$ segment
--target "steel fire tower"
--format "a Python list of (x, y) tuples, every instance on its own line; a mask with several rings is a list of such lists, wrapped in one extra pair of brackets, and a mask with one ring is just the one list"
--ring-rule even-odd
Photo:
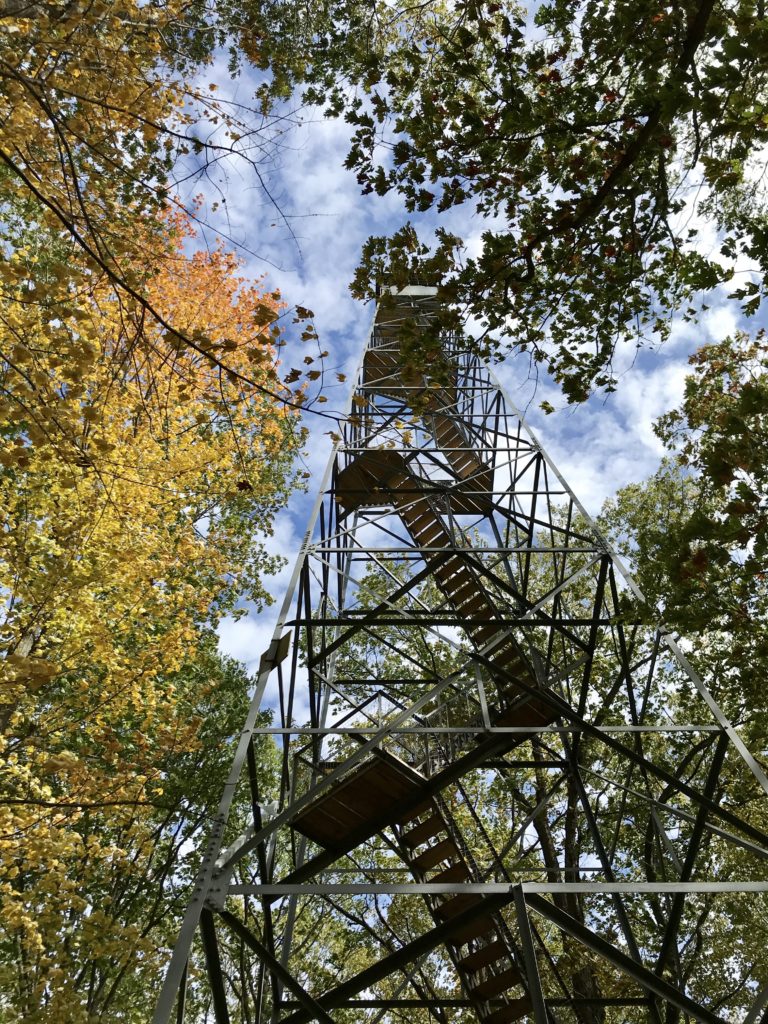
[[(654, 625), (638, 590), (490, 373), (456, 336), (443, 336), (430, 366), (415, 370), (404, 357), (415, 332), (431, 330), (438, 307), (436, 288), (414, 286), (382, 295), (345, 423), (319, 496), (272, 644), (261, 660), (257, 689), (157, 1009), (156, 1024), (186, 1019), (242, 1022), (421, 1021), (543, 1024), (767, 1020), (768, 984), (742, 931), (734, 931), (732, 962), (722, 979), (708, 972), (707, 936), (715, 921), (765, 918), (768, 779), (670, 634)], [(255, 745), (266, 733), (275, 739), (274, 765), (258, 770)], [(265, 697), (280, 709), (271, 725), (258, 715)]]

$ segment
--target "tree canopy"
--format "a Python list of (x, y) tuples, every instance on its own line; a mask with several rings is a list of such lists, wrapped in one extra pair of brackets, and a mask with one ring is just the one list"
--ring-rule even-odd
[[(37, 200), (47, 224), (75, 240), (88, 261), (158, 316), (144, 287), (151, 270), (152, 233), (130, 230), (137, 218), (148, 223), (185, 181), (235, 158), (258, 174), (258, 162), (277, 145), (287, 119), (282, 103), (295, 90), (352, 126), (348, 161), (364, 192), (397, 193), (416, 220), (366, 242), (354, 287), (355, 294), (369, 298), (382, 278), (401, 283), (416, 276), (439, 282), (448, 301), (444, 325), (470, 321), (479, 329), (478, 348), (488, 355), (522, 351), (553, 375), (570, 401), (583, 401), (593, 389), (615, 389), (614, 357), (621, 344), (658, 345), (668, 336), (672, 317), (696, 318), (702, 292), (727, 284), (734, 303), (751, 316), (762, 304), (768, 259), (765, 231), (764, 146), (768, 139), (765, 45), (768, 22), (759, 0), (670, 5), (552, 0), (530, 12), (515, 3), (433, 0), (414, 6), (344, 0), (305, 4), (286, 0), (223, 1), (215, 5), (162, 3), (82, 4), (75, 1), (61, 5), (7, 3), (2, 12), (6, 51), (0, 72), (6, 109), (0, 158), (7, 171), (5, 194)], [(215, 57), (225, 52), (231, 73), (256, 72), (260, 83), (251, 103), (233, 103), (204, 78)], [(453, 228), (455, 209), (477, 213), (477, 237), (459, 238)], [(713, 252), (707, 238), (710, 224), (719, 232)]]
[[(48, 291), (49, 281), (35, 278), (33, 284), (49, 303), (64, 301), (63, 293), (79, 291), (82, 275), (96, 275), (110, 284), (118, 302), (126, 302), (159, 328), (156, 345), (165, 345), (170, 358), (180, 343), (201, 355), (213, 366), (236, 374), (254, 390), (265, 390), (284, 403), (298, 408), (307, 400), (306, 388), (250, 376), (248, 366), (230, 364), (228, 351), (210, 337), (201, 321), (192, 333), (173, 308), (159, 306), (155, 278), (166, 255), (166, 213), (170, 208), (198, 223), (204, 216), (191, 196), (192, 186), (221, 161), (238, 160), (262, 188), (258, 164), (268, 158), (285, 129), (286, 115), (269, 118), (255, 104), (238, 104), (217, 96), (218, 82), (200, 79), (213, 62), (217, 46), (227, 38), (237, 39), (237, 17), (224, 6), (218, 19), (202, 5), (160, 1), (21, 3), (11, 0), (0, 7), (0, 209), (3, 224), (19, 220), (31, 230), (22, 254), (37, 259), (34, 224), (44, 230), (41, 241), (66, 248), (70, 259), (57, 262), (58, 293)], [(13, 289), (29, 265), (15, 258), (0, 261), (0, 282)], [(302, 324), (305, 339), (315, 339), (311, 310), (294, 307), (293, 321)], [(264, 326), (286, 318), (286, 311), (266, 302), (258, 313)], [(12, 233), (4, 232), (6, 254), (19, 255)], [(303, 381), (317, 379), (311, 371), (301, 370)]]
[[(583, 401), (594, 388), (614, 389), (613, 358), (620, 344), (657, 345), (668, 336), (672, 316), (696, 317), (701, 293), (730, 281), (731, 297), (748, 315), (755, 312), (764, 298), (768, 256), (765, 231), (764, 146), (768, 138), (766, 16), (760, 2), (612, 3), (551, 0), (529, 10), (514, 3), (468, 1), (400, 6), (345, 1), (321, 5), (255, 4), (249, 8), (264, 62), (273, 61), (278, 93), (287, 77), (305, 83), (307, 99), (326, 103), (330, 114), (342, 112), (354, 131), (347, 166), (355, 171), (364, 192), (399, 193), (406, 209), (426, 215), (366, 244), (353, 291), (371, 297), (377, 281), (422, 278), (438, 282), (456, 317), (481, 325), (480, 350), (498, 355), (525, 350), (554, 375), (570, 401)], [(479, 240), (456, 237), (450, 214), (456, 206), (477, 212)], [(715, 251), (708, 251), (705, 226), (711, 224), (719, 231)], [(281, 32), (268, 32), (274, 14)], [(431, 243), (424, 228), (436, 230)]]
[[(185, 255), (186, 223), (178, 216), (150, 226), (166, 247), (147, 294), (189, 334), (204, 331), (208, 346), (227, 353), (228, 373), (182, 342), (171, 346), (140, 304), (117, 295), (110, 280), (81, 271), (73, 293), (73, 270), (40, 225), (28, 245), (20, 238), (10, 257), (10, 271), (22, 268), (0, 304), (7, 353), (0, 377), (0, 485), (3, 522), (0, 567), (3, 601), (0, 718), (4, 767), (0, 805), (0, 918), (5, 997), (24, 1020), (73, 1021), (116, 1010), (136, 987), (149, 994), (163, 962), (157, 955), (178, 911), (173, 892), (188, 883), (189, 843), (205, 823), (226, 766), (225, 745), (244, 712), (249, 680), (241, 669), (216, 659), (214, 626), (246, 600), (258, 607), (271, 600), (265, 577), (282, 563), (264, 547), (275, 514), (297, 482), (292, 463), (305, 438), (295, 414), (270, 397), (277, 383), (271, 330), (262, 315), (265, 308), (277, 315), (280, 302), (239, 278), (237, 259), (223, 248)], [(206, 761), (200, 784), (191, 786), (184, 772)]]
[(768, 593), (766, 589), (766, 470), (765, 465), (766, 341), (762, 331), (753, 340), (743, 334), (702, 348), (694, 355), (683, 402), (658, 420), (656, 428), (671, 454), (651, 479), (623, 488), (604, 510), (605, 524), (632, 563), (636, 577), (649, 602), (651, 615), (661, 614), (670, 627), (696, 640), (695, 660), (734, 720), (746, 723), (755, 750), (765, 748), (766, 727), (762, 686), (768, 655)]
[[(254, 146), (238, 110), (220, 108), (211, 89), (193, 81), (211, 60), (214, 41), (200, 34), (205, 12), (175, 3), (6, 3), (0, 6), (0, 486), (2, 496), (0, 746), (3, 767), (0, 788), (0, 1016), (31, 1021), (145, 1020), (194, 873), (197, 842), (205, 832), (227, 768), (229, 742), (244, 715), (250, 681), (244, 669), (216, 653), (218, 619), (272, 601), (267, 577), (283, 563), (266, 549), (275, 514), (299, 481), (293, 464), (305, 440), (295, 409), (306, 396), (279, 379), (280, 323), (287, 311), (276, 291), (242, 277), (241, 260), (221, 242), (202, 249), (195, 233), (196, 206), (185, 212), (178, 192), (194, 161)], [(266, 146), (268, 122), (255, 118), (264, 133), (254, 144)], [(267, 772), (272, 751), (259, 751)]]

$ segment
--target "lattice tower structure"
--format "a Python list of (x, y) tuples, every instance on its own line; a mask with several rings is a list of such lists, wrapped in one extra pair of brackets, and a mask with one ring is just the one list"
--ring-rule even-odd
[[(428, 367), (408, 364), (415, 335), (435, 336), (436, 289), (413, 285), (381, 296), (345, 423), (321, 489), (272, 643), (261, 659), (256, 691), (157, 1009), (156, 1024), (209, 1012), (216, 1023), (241, 1022), (419, 1021), (556, 1024), (761, 1020), (768, 998), (758, 952), (740, 935), (723, 978), (709, 971), (706, 930), (712, 922), (765, 913), (767, 836), (763, 828), (768, 779), (676, 641), (644, 606), (638, 589), (486, 366), (457, 336), (442, 335)], [(266, 733), (275, 743), (272, 769), (260, 766), (255, 750)], [(264, 701), (277, 709), (271, 724), (258, 713)], [(189, 972), (197, 949), (205, 967)]]

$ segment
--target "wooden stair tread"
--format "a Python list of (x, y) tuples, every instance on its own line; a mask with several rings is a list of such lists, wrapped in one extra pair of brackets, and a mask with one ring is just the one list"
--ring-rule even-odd
[(524, 703), (516, 704), (509, 708), (505, 708), (500, 711), (495, 719), (493, 724), (497, 726), (524, 726), (537, 727), (551, 724), (560, 717), (560, 712), (545, 702), (532, 697)]
[(435, 917), (442, 921), (448, 920), (467, 910), (471, 907), (480, 905), (483, 901), (482, 895), (472, 893), (462, 893), (448, 898), (445, 902), (436, 907), (435, 912)]
[(445, 586), (445, 592), (453, 603), (458, 603), (478, 596), (483, 597), (480, 592), (477, 583), (466, 570), (460, 574), (457, 574), (452, 581), (451, 586)]
[(452, 865), (446, 869), (439, 872), (427, 880), (432, 883), (456, 883), (464, 881), (470, 877), (470, 873), (468, 867), (463, 863)]
[(403, 510), (402, 514), (407, 517), (409, 527), (416, 533), (433, 522), (433, 517), (428, 514), (419, 512), (414, 513), (410, 510)]
[(449, 944), (453, 946), (461, 946), (472, 940), (491, 934), (495, 934), (495, 925), (492, 917), (481, 914), (478, 918), (462, 926), (452, 933), (448, 940)]
[(403, 816), (396, 819), (396, 823), (402, 826), (419, 817), (429, 810), (434, 810), (435, 806), (433, 800), (427, 800), (422, 803), (415, 806), (403, 814)]
[(411, 849), (413, 849), (439, 833), (446, 831), (446, 825), (439, 813), (435, 812), (428, 819), (401, 835), (401, 840), (403, 844)]
[(465, 616), (469, 619), (478, 617), (482, 612), (483, 616), (491, 612), (491, 608), (483, 594), (475, 594), (461, 602), (455, 602), (457, 613)]
[(429, 868), (433, 867), (449, 857), (454, 857), (458, 856), (458, 851), (455, 845), (451, 839), (446, 839), (428, 848), (411, 861), (413, 867), (420, 871)]
[(519, 971), (514, 967), (510, 967), (505, 970), (486, 979), (472, 988), (472, 994), (483, 999), (489, 999), (505, 992), (521, 983), (522, 977)]
[(485, 623), (471, 629), (471, 634), (472, 638), (480, 647), (486, 647), (491, 639), (501, 633), (504, 627), (493, 623)]
[(502, 648), (499, 652), (494, 654), (493, 659), (495, 663), (501, 665), (507, 672), (521, 671), (527, 668), (517, 649), (511, 648)]
[(516, 1021), (520, 1020), (531, 1012), (532, 1006), (530, 999), (526, 996), (509, 1001), (507, 1005), (499, 1008), (490, 1013), (484, 1020), (484, 1024), (511, 1024)]
[(448, 559), (436, 569), (434, 575), (445, 583), (447, 583), (458, 573), (464, 568), (464, 563), (455, 555)]
[(451, 586), (446, 585), (440, 588), (444, 595), (453, 605), (459, 605), (463, 601), (471, 601), (478, 593), (477, 585), (467, 572), (462, 572), (461, 574), (457, 573), (451, 582)]
[(491, 942), (470, 953), (459, 960), (458, 964), (461, 969), (468, 972), (473, 972), (496, 962), (502, 958), (509, 958), (509, 952), (504, 942), (498, 938)]
[[(435, 546), (434, 541), (441, 537), (447, 539), (447, 535), (441, 525), (437, 524), (432, 524), (414, 532), (414, 538), (422, 545), (426, 547)], [(447, 546), (445, 543), (440, 546)]]

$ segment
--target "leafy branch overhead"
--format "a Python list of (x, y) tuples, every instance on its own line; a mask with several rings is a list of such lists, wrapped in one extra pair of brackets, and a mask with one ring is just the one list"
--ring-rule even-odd
[[(0, 207), (4, 221), (20, 216), (36, 223), (74, 253), (71, 275), (65, 261), (57, 269), (59, 283), (77, 289), (83, 272), (109, 281), (118, 299), (138, 308), (159, 327), (170, 352), (184, 345), (247, 387), (297, 409), (311, 404), (303, 387), (294, 391), (275, 378), (269, 382), (230, 362), (227, 349), (211, 340), (202, 325), (192, 334), (152, 295), (153, 281), (164, 256), (167, 214), (173, 209), (205, 225), (204, 212), (196, 202), (184, 203), (193, 182), (205, 179), (213, 167), (231, 160), (246, 168), (270, 198), (258, 166), (270, 157), (285, 129), (285, 117), (267, 118), (251, 107), (217, 98), (217, 84), (201, 85), (197, 76), (212, 60), (224, 26), (215, 31), (202, 10), (179, 2), (145, 3), (127, 0), (111, 3), (70, 0), (66, 4), (6, 3), (0, 7)], [(256, 323), (272, 329), (272, 342), (278, 342), (284, 311), (265, 306)], [(14, 269), (2, 264), (0, 275), (14, 283)]]
[[(370, 296), (377, 279), (403, 283), (415, 276), (441, 283), (443, 294), (484, 328), (479, 348), (487, 355), (522, 349), (553, 373), (570, 401), (583, 401), (593, 388), (615, 389), (612, 360), (619, 344), (657, 344), (668, 336), (672, 314), (695, 317), (698, 293), (730, 280), (740, 251), (754, 269), (731, 293), (747, 313), (754, 313), (765, 295), (768, 243), (764, 222), (764, 145), (768, 140), (768, 20), (760, 3), (705, 0), (678, 4), (552, 0), (537, 7), (533, 17), (515, 4), (462, 0), (454, 5), (434, 2), (398, 9), (389, 5), (342, 2), (311, 9), (287, 4), (301, 28), (293, 31), (313, 43), (292, 58), (255, 14), (261, 47), (279, 66), (276, 82), (291, 77), (306, 84), (306, 96), (344, 114), (355, 132), (347, 161), (365, 192), (400, 194), (407, 209), (424, 216), (387, 236), (369, 238), (353, 288), (358, 296)], [(463, 205), (487, 218), (481, 238), (461, 239), (450, 231), (450, 210)], [(717, 226), (720, 242), (713, 253), (702, 249), (698, 216)], [(418, 227), (419, 221), (438, 225), (432, 241)]]

